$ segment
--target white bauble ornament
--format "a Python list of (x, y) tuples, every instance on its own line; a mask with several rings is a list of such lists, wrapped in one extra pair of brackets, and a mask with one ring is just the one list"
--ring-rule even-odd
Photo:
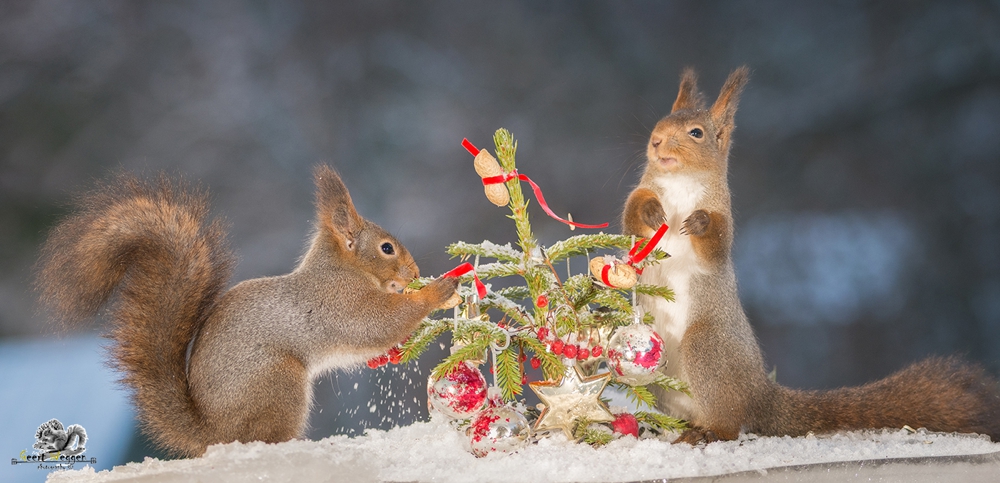
[(476, 366), (470, 362), (463, 362), (452, 371), (440, 379), (436, 379), (431, 376), (428, 381), (428, 404), (430, 408), (444, 414), (453, 419), (466, 419), (477, 413), (484, 405), (487, 399), (487, 383), (485, 378)]
[(483, 457), (491, 453), (508, 453), (517, 451), (526, 446), (530, 440), (531, 432), (530, 426), (525, 416), (512, 407), (504, 405), (495, 406), (491, 404), (472, 418), (470, 425), (466, 432), (469, 438), (472, 451), (477, 457)]
[(663, 342), (661, 337), (648, 325), (637, 323), (616, 330), (609, 341), (607, 347), (607, 356), (611, 370), (617, 380), (633, 386), (644, 385), (654, 382), (658, 376), (657, 369), (663, 364)]

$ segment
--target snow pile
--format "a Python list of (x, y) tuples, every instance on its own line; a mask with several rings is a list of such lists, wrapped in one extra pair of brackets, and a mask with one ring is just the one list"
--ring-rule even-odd
[(629, 481), (715, 475), (787, 466), (845, 461), (980, 454), (1000, 452), (1000, 445), (980, 436), (898, 431), (871, 431), (802, 438), (742, 436), (738, 441), (715, 443), (701, 447), (674, 445), (660, 440), (623, 438), (597, 450), (582, 444), (568, 444), (562, 435), (553, 436), (512, 455), (493, 454), (479, 460), (467, 451), (464, 437), (442, 421), (435, 420), (386, 431), (371, 431), (362, 437), (335, 436), (319, 441), (295, 441), (274, 445), (260, 443), (219, 445), (211, 447), (203, 457), (197, 459), (164, 461), (149, 458), (144, 462), (115, 467), (113, 471), (95, 472), (92, 468), (50, 474), (49, 482), (110, 482), (136, 478), (146, 482), (217, 481), (377, 481), (492, 482), (527, 481), (548, 482)]

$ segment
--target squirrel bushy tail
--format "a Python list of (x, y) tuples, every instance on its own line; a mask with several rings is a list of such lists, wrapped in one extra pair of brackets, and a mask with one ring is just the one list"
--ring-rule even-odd
[(909, 366), (883, 379), (860, 386), (826, 391), (800, 391), (777, 386), (771, 420), (760, 421), (762, 427), (753, 429), (763, 434), (790, 435), (883, 427), (898, 428), (908, 425), (914, 428), (924, 427), (934, 431), (947, 432), (972, 432), (988, 435), (994, 441), (1000, 440), (1000, 387), (980, 366), (969, 364), (955, 357), (933, 357)]
[(112, 323), (111, 361), (124, 375), (121, 382), (134, 389), (132, 396), (144, 429), (161, 446), (195, 454), (202, 452), (206, 442), (191, 440), (205, 434), (205, 422), (191, 398), (186, 373), (186, 353), (189, 344), (227, 284), (236, 259), (227, 246), (224, 222), (208, 220), (207, 194), (162, 176), (149, 183), (124, 174), (80, 199), (76, 213), (56, 226), (42, 250), (36, 283), (43, 303), (57, 316), (68, 322), (91, 317), (110, 299), (108, 317)]

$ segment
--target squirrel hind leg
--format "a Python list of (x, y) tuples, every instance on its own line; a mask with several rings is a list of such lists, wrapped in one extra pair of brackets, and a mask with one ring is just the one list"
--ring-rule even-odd
[(683, 432), (672, 444), (678, 444), (685, 443), (693, 446), (701, 444), (705, 444), (725, 440), (734, 440), (738, 436), (738, 432), (730, 437), (721, 437), (714, 431), (710, 429), (697, 427), (691, 427)]

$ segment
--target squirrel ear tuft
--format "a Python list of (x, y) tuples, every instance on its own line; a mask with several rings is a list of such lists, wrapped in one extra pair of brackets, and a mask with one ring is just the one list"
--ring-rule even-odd
[(328, 228), (344, 249), (351, 251), (355, 248), (355, 238), (363, 225), (363, 220), (356, 211), (349, 193), (345, 185), (336, 171), (325, 165), (319, 165), (314, 170), (314, 176), (316, 187), (316, 193), (317, 215), (322, 226)]
[(697, 87), (697, 75), (694, 69), (690, 67), (686, 67), (682, 73), (678, 95), (673, 105), (671, 112), (687, 109), (705, 109), (705, 104), (704, 97)]
[(744, 65), (736, 69), (730, 74), (721, 90), (720, 95), (710, 109), (710, 116), (717, 129), (717, 139), (721, 148), (727, 152), (732, 133), (735, 127), (734, 119), (740, 97), (743, 90), (749, 79), (750, 71), (748, 67)]

